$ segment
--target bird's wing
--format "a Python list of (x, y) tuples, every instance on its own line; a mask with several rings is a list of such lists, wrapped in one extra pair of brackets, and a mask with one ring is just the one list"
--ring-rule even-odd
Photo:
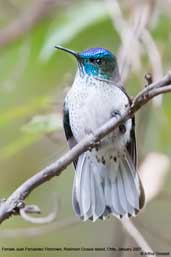
[[(135, 128), (135, 119), (133, 116), (132, 121), (132, 128), (130, 134), (130, 141), (128, 142), (126, 147), (129, 155), (130, 156), (133, 163), (136, 171), (137, 171), (137, 156), (136, 145)], [(145, 201), (145, 195), (142, 183), (140, 178), (138, 172), (137, 172), (139, 180), (140, 191), (139, 202), (139, 206), (141, 210), (144, 205)]]
[[(67, 101), (65, 100), (64, 104), (63, 113), (63, 125), (65, 133), (66, 138), (69, 146), (70, 148), (70, 149), (74, 147), (77, 143), (77, 142), (73, 135), (70, 124), (69, 114), (69, 110), (67, 105)], [(73, 162), (75, 168), (76, 168), (78, 159), (75, 159)]]
[[(135, 128), (135, 116), (133, 116), (132, 121), (132, 128), (130, 132), (130, 140), (127, 144), (126, 147), (129, 154), (132, 160), (135, 167), (136, 169), (137, 167), (137, 152), (136, 143)], [(128, 97), (129, 102), (130, 106), (132, 104), (132, 100), (131, 99), (128, 95), (123, 87), (120, 88), (124, 94)]]
[(126, 147), (129, 154), (132, 160), (135, 167), (136, 169), (137, 167), (137, 153), (136, 144), (135, 129), (135, 117), (133, 117), (132, 120), (132, 128), (130, 132), (130, 140), (127, 144)]
[[(136, 144), (135, 127), (135, 116), (133, 116), (132, 121), (132, 128), (130, 132), (130, 141), (127, 143), (126, 148), (128, 152), (129, 156), (130, 156), (135, 168), (135, 171), (137, 171), (137, 153)], [(139, 201), (139, 205), (140, 209), (144, 206), (145, 200), (145, 195), (142, 183), (140, 177), (139, 179), (140, 192)], [(126, 91), (122, 88), (121, 89), (125, 94), (128, 98), (129, 99), (129, 103), (131, 106), (132, 102), (131, 98), (127, 95)], [(139, 173), (138, 176), (139, 178)]]

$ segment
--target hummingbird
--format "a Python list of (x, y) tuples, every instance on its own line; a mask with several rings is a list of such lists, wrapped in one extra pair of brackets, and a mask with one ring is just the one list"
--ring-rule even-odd
[[(89, 219), (95, 221), (98, 219), (105, 219), (111, 215), (119, 218), (136, 216), (144, 205), (145, 201), (144, 191), (137, 169), (137, 158), (135, 128), (135, 116), (126, 121), (99, 142), (95, 148), (90, 149), (83, 153), (73, 162), (75, 169), (75, 173), (73, 185), (72, 198), (73, 209), (78, 217), (85, 221)], [(63, 123), (65, 134), (69, 147), (72, 148), (82, 140), (87, 135), (93, 132), (112, 118), (119, 119), (131, 104), (131, 99), (124, 90), (119, 71), (116, 56), (110, 51), (103, 48), (92, 48), (79, 52), (74, 51), (60, 46), (54, 46), (58, 49), (66, 52), (72, 55), (76, 58), (78, 66), (74, 81), (71, 88), (65, 98), (63, 112)]]

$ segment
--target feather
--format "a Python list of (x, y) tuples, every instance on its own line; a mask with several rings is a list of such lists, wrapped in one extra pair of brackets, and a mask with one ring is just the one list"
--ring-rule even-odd
[(116, 176), (115, 183), (112, 183), (111, 186), (112, 202), (112, 207), (111, 205), (112, 213), (112, 214), (116, 216), (117, 217), (121, 215), (122, 216), (126, 215), (125, 214), (125, 212), (120, 203), (119, 195), (118, 190), (118, 183), (117, 178)]
[[(94, 220), (95, 220), (101, 216), (104, 212), (106, 207), (105, 202), (104, 193), (103, 195), (103, 190), (100, 177), (101, 176), (97, 175), (97, 171), (95, 170), (94, 173), (95, 171), (94, 178), (94, 183), (95, 199), (95, 207)], [(96, 165), (92, 164), (94, 165), (93, 169), (95, 169), (97, 168)]]
[[(65, 133), (65, 134), (68, 144), (71, 150), (77, 143), (77, 142), (73, 135), (70, 124), (69, 111), (67, 104), (67, 97), (64, 102), (63, 111), (63, 125)], [(73, 162), (75, 168), (76, 168), (78, 159), (75, 159)]]
[(124, 186), (126, 195), (126, 197), (130, 205), (134, 208), (138, 208), (138, 199), (140, 198), (135, 198), (136, 195), (139, 195), (135, 184), (134, 178), (131, 173), (126, 165), (126, 168), (123, 162), (121, 162), (121, 171), (123, 179)]

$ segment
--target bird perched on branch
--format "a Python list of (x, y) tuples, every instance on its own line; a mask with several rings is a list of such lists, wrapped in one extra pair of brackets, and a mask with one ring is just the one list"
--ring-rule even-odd
[[(94, 221), (99, 218), (104, 219), (111, 214), (119, 218), (135, 216), (144, 205), (144, 192), (137, 170), (137, 160), (134, 117), (122, 124), (98, 143), (95, 148), (89, 150), (82, 154), (74, 161), (75, 173), (72, 201), (75, 212), (81, 219), (85, 220), (90, 219)], [(112, 118), (118, 119), (130, 105), (131, 101), (122, 86), (116, 58), (111, 52), (103, 48), (92, 48), (78, 53), (60, 46), (56, 46), (56, 48), (64, 51), (74, 56), (79, 64), (73, 84), (65, 99), (64, 105), (63, 122), (66, 137), (70, 148), (74, 147), (78, 143), (88, 134), (94, 131)]]

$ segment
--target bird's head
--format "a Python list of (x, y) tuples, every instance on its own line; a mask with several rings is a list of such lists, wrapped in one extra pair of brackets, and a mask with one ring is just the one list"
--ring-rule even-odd
[(83, 75), (93, 76), (93, 77), (106, 80), (119, 81), (120, 79), (116, 57), (109, 51), (103, 48), (91, 48), (86, 50), (82, 52), (78, 52), (78, 53), (72, 50), (59, 46), (54, 46), (58, 49), (62, 50), (71, 54), (77, 58), (80, 75), (85, 76)]

